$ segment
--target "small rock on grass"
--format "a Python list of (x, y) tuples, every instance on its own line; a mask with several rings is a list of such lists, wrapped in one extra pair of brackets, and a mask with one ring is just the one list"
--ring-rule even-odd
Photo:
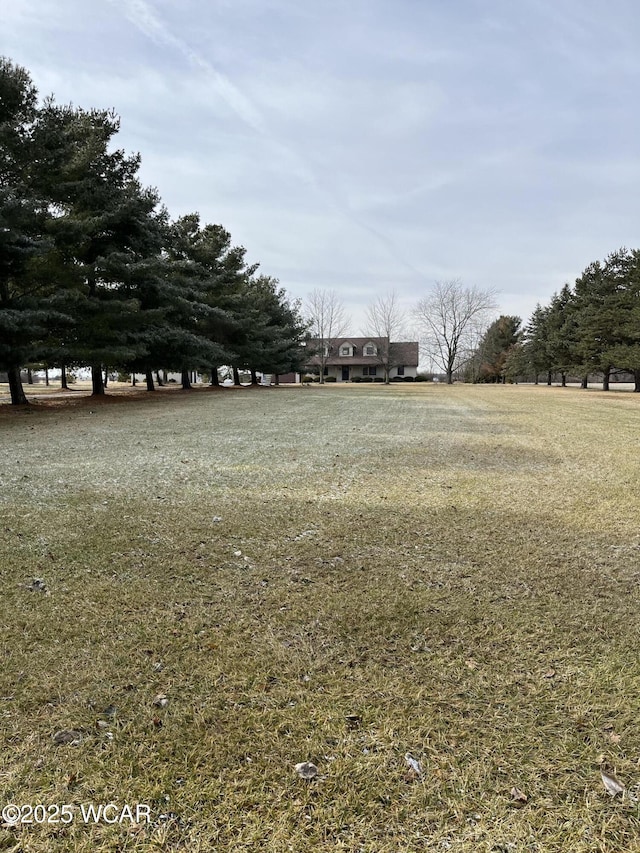
[(295, 765), (295, 770), (299, 777), (308, 781), (314, 779), (318, 774), (318, 769), (316, 765), (309, 761), (305, 762), (302, 762)]
[(59, 745), (79, 745), (83, 739), (83, 734), (81, 731), (73, 729), (64, 729), (56, 732), (52, 736), (54, 744)]

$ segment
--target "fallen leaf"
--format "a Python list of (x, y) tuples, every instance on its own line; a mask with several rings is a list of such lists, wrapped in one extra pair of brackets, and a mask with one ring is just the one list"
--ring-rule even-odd
[(510, 794), (512, 799), (515, 803), (522, 804), (526, 803), (528, 800), (528, 796), (518, 788), (515, 785), (511, 790)]
[(550, 679), (555, 677), (556, 675), (556, 671), (552, 668), (545, 673), (543, 677), (546, 679)]
[(616, 778), (612, 773), (606, 773), (601, 770), (601, 777), (606, 790), (613, 798), (618, 794), (624, 793), (625, 788)]
[(169, 701), (168, 697), (164, 694), (158, 694), (155, 698), (153, 702), (154, 706), (161, 708), (165, 708), (168, 705)]

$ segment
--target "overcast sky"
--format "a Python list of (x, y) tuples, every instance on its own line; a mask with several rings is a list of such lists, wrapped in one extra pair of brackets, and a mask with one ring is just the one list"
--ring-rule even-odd
[(303, 298), (315, 287), (339, 291), (353, 319), (351, 333), (363, 332), (364, 309), (373, 296), (395, 290), (408, 309), (438, 280), (461, 279), (464, 284), (499, 290), (499, 311), (528, 319), (537, 302), (545, 303), (566, 282), (572, 283), (587, 264), (622, 246), (639, 248), (640, 200), (640, 4), (633, 0), (240, 0), (3, 0), (0, 52), (29, 70), (42, 96), (54, 93), (57, 101), (85, 107), (114, 108), (123, 120), (117, 146), (142, 153), (141, 181), (156, 187), (173, 217), (198, 210), (204, 222), (221, 223), (263, 273), (277, 277), (291, 296)]

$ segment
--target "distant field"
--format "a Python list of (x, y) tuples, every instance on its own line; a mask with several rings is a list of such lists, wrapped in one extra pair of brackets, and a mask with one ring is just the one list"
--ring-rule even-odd
[[(640, 851), (640, 617), (640, 395), (540, 387), (409, 384), (387, 387), (262, 388), (160, 393), (131, 400), (90, 401), (0, 411), (0, 656), (0, 792), (3, 803), (148, 805), (151, 821), (85, 824), (76, 810), (72, 822), (0, 827), (0, 851), (336, 851), (544, 851), (582, 853)], [(601, 769), (618, 778), (624, 794), (610, 797), (601, 779)], [(319, 774), (309, 782), (297, 776), (295, 764), (313, 761)], [(53, 735), (67, 729), (72, 743), (55, 744)]]

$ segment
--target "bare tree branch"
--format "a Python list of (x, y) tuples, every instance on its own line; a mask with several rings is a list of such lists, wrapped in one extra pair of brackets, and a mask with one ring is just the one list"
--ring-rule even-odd
[(476, 287), (465, 287), (458, 279), (442, 282), (436, 282), (430, 294), (418, 302), (416, 313), (421, 329), (421, 347), (424, 354), (446, 374), (447, 383), (452, 384), (454, 373), (462, 368), (472, 357), (493, 313), (497, 307), (495, 290), (482, 290)]
[(350, 321), (341, 298), (335, 290), (314, 289), (309, 296), (304, 305), (304, 315), (310, 325), (309, 331), (313, 342), (313, 350), (308, 355), (315, 355), (319, 363), (320, 383), (324, 382), (325, 367), (335, 341), (344, 336)]
[(405, 313), (400, 304), (395, 292), (391, 291), (384, 296), (378, 296), (366, 311), (366, 318), (365, 335), (370, 335), (383, 341), (378, 348), (378, 361), (383, 368), (385, 384), (389, 384), (390, 371), (394, 365), (393, 350), (393, 342), (398, 340), (402, 335), (405, 323)]

